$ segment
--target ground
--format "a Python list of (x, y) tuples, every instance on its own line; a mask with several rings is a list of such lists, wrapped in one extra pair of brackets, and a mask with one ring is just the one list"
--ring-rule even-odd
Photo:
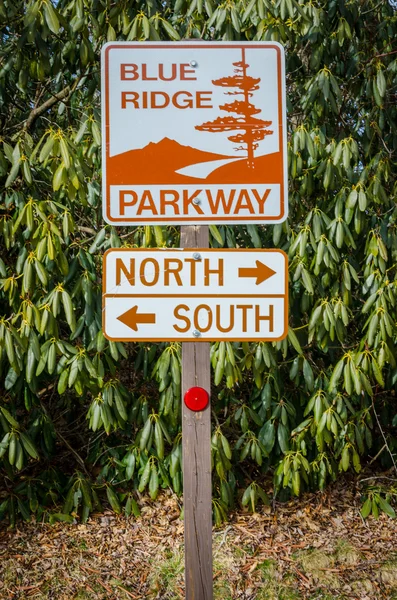
[[(397, 600), (397, 522), (384, 515), (363, 521), (359, 512), (361, 502), (354, 484), (345, 481), (322, 493), (306, 495), (302, 499), (261, 508), (257, 514), (238, 512), (231, 515), (231, 521), (213, 531), (214, 583), (214, 598), (225, 600), (381, 600)], [(109, 512), (95, 515), (85, 524), (20, 523), (14, 532), (3, 528), (0, 532), (0, 599), (109, 600), (147, 599), (178, 600), (184, 598), (183, 522), (180, 518), (180, 501), (170, 493), (163, 493), (155, 503), (142, 498), (142, 517), (127, 519)]]

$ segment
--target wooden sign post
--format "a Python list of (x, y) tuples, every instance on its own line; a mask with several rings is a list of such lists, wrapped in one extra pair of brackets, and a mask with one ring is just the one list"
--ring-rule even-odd
[[(210, 402), (203, 411), (195, 412), (189, 409), (183, 400), (187, 390), (195, 386), (201, 387), (210, 394), (210, 342), (183, 342), (182, 347), (182, 440), (184, 519), (186, 600), (213, 600), (212, 549), (212, 501), (211, 468), (211, 413)], [(209, 234), (207, 226), (181, 226), (181, 248), (205, 248), (209, 246)]]
[(109, 249), (104, 257), (103, 292), (103, 329), (105, 337), (114, 341), (182, 341), (182, 430), (186, 584), (186, 600), (212, 600), (212, 509), (211, 476), (210, 341), (277, 341), (287, 336), (287, 257), (279, 250), (209, 249), (208, 224), (281, 224), (287, 217), (287, 155), (284, 50), (277, 42), (209, 42), (190, 40), (186, 42), (108, 42), (102, 49), (102, 179), (104, 220), (114, 226), (181, 225), (181, 249)]

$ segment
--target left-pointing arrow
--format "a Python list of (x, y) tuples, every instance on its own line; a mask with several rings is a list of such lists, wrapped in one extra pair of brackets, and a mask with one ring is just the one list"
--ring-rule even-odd
[(138, 329), (138, 324), (155, 323), (156, 321), (156, 314), (152, 313), (137, 313), (138, 307), (139, 306), (135, 306), (116, 318), (126, 325), (135, 331), (139, 330)]

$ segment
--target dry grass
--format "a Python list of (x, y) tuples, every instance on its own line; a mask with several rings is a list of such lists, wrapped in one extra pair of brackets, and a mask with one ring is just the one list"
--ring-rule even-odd
[(397, 560), (387, 561), (381, 566), (380, 571), (380, 577), (383, 584), (390, 587), (395, 588), (397, 593)]
[(341, 586), (340, 579), (335, 568), (335, 558), (333, 554), (327, 553), (317, 549), (311, 549), (297, 553), (297, 560), (308, 578), (309, 576), (315, 584), (325, 588), (330, 588), (334, 590), (339, 590)]
[(360, 553), (349, 541), (344, 539), (340, 539), (336, 547), (335, 552), (335, 556), (336, 560), (340, 565), (344, 565), (348, 567), (353, 567), (360, 563), (363, 557)]

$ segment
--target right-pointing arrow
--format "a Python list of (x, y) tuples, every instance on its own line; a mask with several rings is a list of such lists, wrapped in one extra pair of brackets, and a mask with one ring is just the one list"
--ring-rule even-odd
[(260, 284), (275, 274), (277, 273), (272, 269), (258, 260), (256, 260), (256, 267), (243, 267), (239, 268), (238, 273), (239, 277), (256, 277), (256, 285)]
[(138, 324), (151, 323), (156, 323), (156, 314), (152, 313), (137, 313), (138, 306), (135, 306), (116, 318), (126, 325), (135, 331), (138, 331)]

